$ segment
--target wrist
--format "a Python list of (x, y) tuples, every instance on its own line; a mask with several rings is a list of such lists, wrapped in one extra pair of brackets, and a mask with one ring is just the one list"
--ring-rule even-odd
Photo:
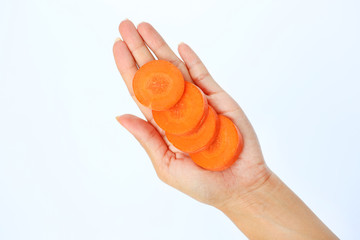
[(222, 206), (218, 208), (233, 221), (236, 226), (250, 239), (338, 239), (296, 195), (272, 172), (267, 180), (261, 185), (252, 191), (250, 191), (239, 198), (228, 202)]
[(272, 172), (268, 169), (267, 173), (262, 180), (247, 190), (247, 191), (237, 195), (230, 199), (220, 206), (215, 207), (225, 214), (229, 216), (233, 215), (254, 213), (264, 210), (264, 204), (267, 200), (266, 199), (269, 195), (271, 193), (275, 191), (281, 191), (281, 189), (284, 185), (280, 179)]

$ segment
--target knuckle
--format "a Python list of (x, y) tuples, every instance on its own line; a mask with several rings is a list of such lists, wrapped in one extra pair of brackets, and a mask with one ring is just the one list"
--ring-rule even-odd
[(199, 73), (194, 79), (195, 81), (200, 82), (206, 80), (209, 76), (210, 78), (210, 74), (207, 72), (202, 72), (204, 73)]

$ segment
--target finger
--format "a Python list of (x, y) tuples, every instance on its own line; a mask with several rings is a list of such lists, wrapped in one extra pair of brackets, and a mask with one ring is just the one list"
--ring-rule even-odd
[(161, 36), (153, 27), (153, 26), (148, 23), (144, 22), (143, 22), (138, 25), (137, 29), (139, 33), (143, 39), (149, 47), (154, 53), (158, 59), (166, 60), (171, 62), (172, 63), (178, 68), (179, 68), (182, 73), (185, 80), (191, 82), (192, 82), (191, 78), (185, 65), (176, 55), (171, 49)]
[(245, 138), (254, 138), (254, 132), (252, 127), (244, 112), (233, 98), (223, 90), (220, 86), (211, 76), (205, 66), (195, 52), (185, 43), (180, 43), (178, 49), (179, 53), (189, 71), (191, 77), (196, 85), (198, 85), (208, 97), (208, 100), (214, 108), (218, 114), (222, 114), (228, 117), (233, 120), (243, 134)]
[(200, 59), (192, 49), (185, 43), (180, 43), (178, 49), (179, 53), (184, 61), (186, 66), (189, 71), (191, 77), (196, 85), (200, 87), (203, 92), (207, 95), (209, 100), (211, 104), (219, 114), (226, 114), (235, 111), (240, 108), (238, 104), (221, 88), (211, 76), (206, 68)]
[(178, 47), (178, 50), (181, 57), (185, 63), (188, 70), (192, 79), (195, 83), (197, 85), (202, 89), (205, 94), (209, 95), (221, 92), (223, 90), (215, 81), (211, 76), (206, 68), (200, 59), (197, 55), (188, 45), (184, 43), (180, 43)]
[(138, 106), (141, 111), (144, 115), (146, 119), (153, 122), (151, 111), (151, 110), (145, 107), (140, 103), (138, 101), (134, 95), (134, 92), (132, 86), (132, 80), (137, 70), (137, 67), (135, 61), (128, 48), (125, 42), (120, 39), (117, 39), (114, 44), (113, 48), (113, 52), (116, 64), (119, 71), (127, 87), (130, 94)]
[(136, 29), (134, 25), (130, 20), (126, 19), (126, 20), (122, 21), (119, 26), (119, 31), (123, 39), (127, 45), (137, 64), (140, 67), (146, 63), (152, 60), (154, 60), (154, 57), (146, 46), (143, 40)]
[(150, 158), (157, 174), (161, 180), (166, 181), (168, 172), (168, 164), (172, 159), (175, 155), (168, 148), (164, 140), (156, 129), (149, 123), (135, 116), (128, 114), (116, 117), (117, 121), (131, 133), (135, 137), (145, 150)]
[(115, 42), (113, 46), (113, 53), (116, 65), (128, 89), (131, 96), (135, 96), (132, 88), (132, 80), (138, 68), (137, 67), (132, 55), (131, 54), (125, 42), (118, 38)]

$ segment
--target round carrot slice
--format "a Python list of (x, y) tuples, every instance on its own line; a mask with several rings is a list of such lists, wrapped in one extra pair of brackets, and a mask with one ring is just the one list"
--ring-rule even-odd
[(243, 148), (243, 140), (242, 136), (240, 132), (234, 123), (228, 118), (222, 115), (219, 115), (220, 125), (219, 133), (212, 144), (202, 151), (196, 153), (190, 154), (191, 159), (198, 165), (203, 168), (208, 170), (215, 171), (220, 171), (224, 170), (232, 165), (237, 159)]
[(184, 91), (184, 79), (181, 72), (176, 66), (169, 62), (164, 60), (153, 60), (141, 66), (135, 74), (133, 81), (133, 87), (134, 93), (137, 99), (141, 104), (150, 108), (154, 110), (166, 110), (174, 106), (178, 102), (182, 95)]
[(162, 111), (152, 111), (153, 117), (158, 126), (170, 134), (182, 135), (191, 133), (197, 130), (207, 115), (208, 111), (208, 106), (207, 99), (203, 93), (198, 87), (191, 83), (185, 81), (185, 87), (184, 94), (176, 105), (168, 110)]
[(185, 135), (177, 135), (171, 134), (166, 132), (166, 136), (169, 141), (177, 148), (182, 151), (189, 153), (193, 153), (202, 150), (212, 143), (217, 135), (219, 128), (219, 118), (217, 114), (213, 108), (209, 105), (209, 111), (204, 121), (198, 129), (193, 133)]

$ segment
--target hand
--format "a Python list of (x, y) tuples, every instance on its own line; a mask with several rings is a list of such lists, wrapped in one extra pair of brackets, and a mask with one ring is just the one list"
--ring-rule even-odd
[[(126, 84), (131, 95), (144, 115), (147, 121), (131, 115), (124, 115), (116, 118), (120, 123), (135, 136), (147, 152), (160, 179), (179, 190), (200, 201), (213, 206), (224, 212), (249, 239), (339, 239), (317, 217), (265, 164), (256, 135), (250, 123), (239, 106), (213, 79), (199, 58), (188, 45), (182, 43), (177, 47), (182, 60), (178, 58), (155, 29), (149, 23), (140, 23), (136, 29), (132, 22), (125, 20), (119, 26), (120, 33), (124, 41), (120, 39), (114, 43), (113, 51), (117, 66)], [(192, 82), (202, 89), (207, 96), (209, 102), (217, 112), (230, 118), (238, 127), (244, 137), (244, 148), (236, 162), (229, 168), (220, 172), (213, 172), (205, 170), (193, 163), (188, 154), (178, 150), (167, 141), (163, 131), (157, 126), (152, 117), (151, 110), (141, 105), (134, 96), (132, 86), (132, 80), (138, 67), (154, 59), (147, 46), (152, 50), (157, 58), (167, 60), (171, 62), (180, 69), (186, 81)]]
[[(132, 115), (123, 115), (116, 118), (143, 146), (150, 158), (159, 178), (166, 183), (202, 202), (221, 208), (231, 200), (240, 199), (246, 194), (254, 190), (264, 184), (271, 174), (264, 161), (256, 135), (249, 121), (240, 107), (214, 80), (199, 58), (189, 46), (183, 43), (179, 44), (178, 51), (182, 60), (178, 58), (155, 29), (149, 24), (144, 22), (138, 25), (137, 29), (131, 21), (125, 19), (118, 27), (123, 40), (119, 39), (114, 43), (113, 51), (117, 67), (132, 97), (144, 115), (147, 121)], [(151, 110), (141, 105), (134, 96), (132, 86), (132, 80), (137, 69), (146, 63), (156, 58), (170, 61), (181, 70), (185, 80), (196, 84), (207, 96), (209, 102), (217, 112), (230, 118), (238, 127), (244, 138), (244, 148), (236, 162), (229, 168), (221, 172), (213, 172), (202, 169), (191, 160), (188, 154), (178, 150), (167, 141), (163, 130), (158, 127), (152, 117)], [(147, 46), (155, 53), (154, 57)]]

